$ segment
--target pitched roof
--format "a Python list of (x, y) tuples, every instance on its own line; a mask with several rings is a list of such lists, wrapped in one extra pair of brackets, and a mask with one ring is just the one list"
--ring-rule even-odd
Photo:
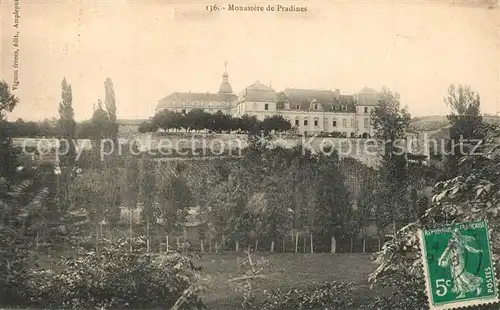
[(328, 90), (301, 89), (294, 89), (288, 88), (284, 90), (284, 94), (291, 100), (296, 101), (310, 101), (314, 99), (320, 102), (331, 102), (335, 96), (335, 92)]
[(378, 94), (378, 92), (377, 91), (373, 89), (368, 87), (365, 87), (357, 93), (362, 94)]
[(177, 101), (200, 101), (211, 102), (230, 103), (236, 101), (237, 97), (235, 94), (215, 93), (202, 93), (180, 92), (174, 92), (160, 100), (157, 107), (160, 108), (172, 106), (172, 102)]
[[(341, 95), (337, 96), (335, 92), (330, 90), (299, 89), (292, 89), (286, 88), (280, 96), (279, 98), (288, 102), (290, 110), (307, 110), (314, 109), (313, 103), (319, 104), (318, 110), (324, 111), (355, 112), (355, 100), (353, 95)], [(345, 105), (347, 107), (347, 111), (343, 111), (341, 107)]]
[(358, 97), (358, 104), (362, 106), (374, 106), (378, 105), (378, 102), (380, 93), (373, 89), (372, 88), (364, 87), (362, 90), (357, 93)]
[(253, 101), (260, 102), (258, 101), (271, 102), (275, 102), (277, 98), (277, 93), (271, 88), (263, 84), (258, 81), (249, 86), (244, 89), (243, 96), (244, 100), (249, 101)]

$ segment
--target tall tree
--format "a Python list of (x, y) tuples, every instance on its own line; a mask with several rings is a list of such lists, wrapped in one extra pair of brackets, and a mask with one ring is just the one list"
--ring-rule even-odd
[[(154, 161), (149, 161), (148, 166), (149, 173), (143, 167), (142, 178), (142, 184), (144, 195), (150, 195), (150, 198), (144, 200), (144, 204), (150, 204), (151, 207), (144, 206), (143, 216), (147, 224), (148, 219), (155, 224), (152, 228), (160, 228), (156, 224), (158, 221), (162, 223), (163, 230), (167, 235), (173, 232), (178, 233), (183, 230), (186, 217), (188, 214), (189, 208), (193, 206), (194, 199), (185, 181), (181, 175), (182, 169), (180, 165), (176, 164), (173, 167), (167, 164), (163, 164), (155, 169), (159, 171), (154, 179)], [(154, 209), (152, 205), (154, 199)], [(145, 229), (148, 230), (148, 224)]]
[(107, 112), (103, 109), (102, 105), (102, 101), (98, 98), (97, 106), (94, 110), (90, 123), (92, 128), (92, 139), (94, 147), (100, 145), (102, 139), (109, 137), (108, 133), (109, 125), (108, 127), (109, 121), (109, 117)]
[(156, 220), (154, 217), (154, 210), (156, 197), (156, 179), (155, 170), (156, 172), (155, 164), (152, 160), (148, 159), (143, 159), (140, 166), (139, 193), (139, 199), (143, 206), (142, 213), (143, 218), (146, 224), (146, 229), (147, 251), (149, 252), (151, 248), (151, 224), (156, 224)]
[(377, 107), (371, 112), (371, 119), (375, 132), (374, 136), (379, 142), (381, 148), (379, 176), (382, 195), (385, 199), (381, 207), (388, 210), (384, 213), (388, 215), (396, 231), (397, 221), (401, 219), (405, 203), (405, 199), (407, 192), (407, 162), (405, 144), (405, 133), (411, 119), (406, 107), (402, 106), (400, 102), (400, 97), (398, 93), (393, 93), (387, 89), (383, 89), (380, 95)]
[[(117, 143), (118, 127), (116, 120), (117, 120), (116, 111), (116, 105), (115, 94), (112, 81), (108, 77), (104, 83), (105, 87), (105, 105), (109, 120), (109, 136), (113, 139), (115, 144)], [(116, 144), (115, 147), (116, 149)]]
[(74, 141), (76, 132), (76, 123), (74, 119), (74, 112), (72, 104), (72, 90), (71, 85), (68, 84), (65, 78), (62, 81), (62, 100), (59, 105), (59, 112), (60, 116), (59, 120), (59, 124), (62, 133), (62, 137), (64, 141), (60, 146), (66, 148), (60, 153), (64, 154), (62, 160), (65, 165), (74, 166), (76, 154)]
[(485, 132), (485, 125), (482, 117), (480, 113), (480, 95), (471, 90), (470, 86), (454, 85), (450, 85), (448, 89), (448, 95), (444, 100), (446, 105), (450, 108), (451, 112), (447, 117), (451, 124), (449, 135), (449, 139), (446, 144), (446, 169), (445, 173), (447, 178), (453, 178), (459, 173), (458, 168), (458, 161), (475, 145), (477, 141), (484, 138)]
[(309, 170), (307, 178), (311, 180), (307, 183), (307, 187), (300, 191), (304, 193), (312, 193), (312, 197), (305, 196), (306, 200), (305, 205), (307, 205), (307, 201), (314, 202), (308, 209), (306, 214), (307, 216), (306, 227), (322, 245), (330, 244), (331, 238), (339, 238), (350, 237), (354, 231), (350, 215), (352, 207), (350, 199), (350, 194), (346, 185), (348, 181), (345, 176), (342, 166), (344, 163), (338, 159), (338, 154), (334, 151), (331, 155), (321, 154), (314, 162), (309, 164), (309, 169), (303, 164), (297, 167), (302, 171)]
[(7, 83), (3, 79), (0, 83), (0, 176), (4, 176), (8, 179), (12, 178), (15, 172), (17, 162), (12, 143), (12, 136), (9, 127), (10, 127), (6, 119), (6, 113), (12, 111), (19, 101), (19, 100), (11, 91)]
[(126, 204), (128, 205), (129, 217), (128, 219), (129, 223), (129, 249), (131, 253), (133, 249), (133, 243), (134, 233), (133, 229), (134, 219), (134, 214), (136, 210), (139, 196), (140, 186), (139, 182), (140, 174), (140, 169), (139, 162), (137, 157), (131, 154), (127, 154), (125, 163), (126, 169), (126, 174), (125, 178), (126, 182), (125, 195)]

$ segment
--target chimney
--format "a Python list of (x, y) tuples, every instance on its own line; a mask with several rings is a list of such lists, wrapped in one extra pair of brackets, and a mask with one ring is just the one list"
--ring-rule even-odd
[(338, 100), (340, 97), (340, 90), (338, 89), (336, 89), (334, 93), (335, 93), (335, 98)]

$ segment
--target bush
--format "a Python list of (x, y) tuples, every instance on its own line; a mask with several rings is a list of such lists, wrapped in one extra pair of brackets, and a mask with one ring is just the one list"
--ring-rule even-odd
[(260, 308), (263, 310), (276, 310), (299, 309), (343, 309), (352, 307), (354, 303), (350, 293), (353, 291), (351, 283), (326, 282), (322, 284), (316, 284), (313, 288), (304, 290), (293, 288), (287, 291), (277, 290), (264, 292), (267, 296), (267, 298)]
[(172, 308), (176, 302), (187, 291), (191, 292), (179, 309), (202, 309), (203, 305), (197, 294), (191, 293), (196, 285), (198, 270), (194, 265), (191, 257), (173, 252), (162, 254), (152, 254), (136, 252), (129, 253), (127, 242), (106, 242), (99, 254), (93, 251), (71, 258), (63, 259), (54, 270), (48, 270), (34, 274), (29, 284), (30, 299), (33, 306), (48, 308), (81, 308), (88, 309), (97, 307), (112, 308), (140, 308), (151, 307)]
[(29, 240), (14, 230), (7, 227), (0, 227), (0, 284), (0, 305), (10, 305), (17, 304), (21, 301), (26, 300), (26, 293), (24, 289), (29, 278), (31, 271), (30, 267), (36, 258), (33, 252), (29, 247)]

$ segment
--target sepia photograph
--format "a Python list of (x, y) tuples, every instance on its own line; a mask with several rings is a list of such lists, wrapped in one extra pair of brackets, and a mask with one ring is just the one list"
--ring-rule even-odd
[(338, 0), (239, 1), (39, 0), (0, 0), (1, 71), (0, 85), (0, 310), (74, 309), (219, 310), (358, 309), (500, 309), (500, 9), (498, 0), (372, 1)]

